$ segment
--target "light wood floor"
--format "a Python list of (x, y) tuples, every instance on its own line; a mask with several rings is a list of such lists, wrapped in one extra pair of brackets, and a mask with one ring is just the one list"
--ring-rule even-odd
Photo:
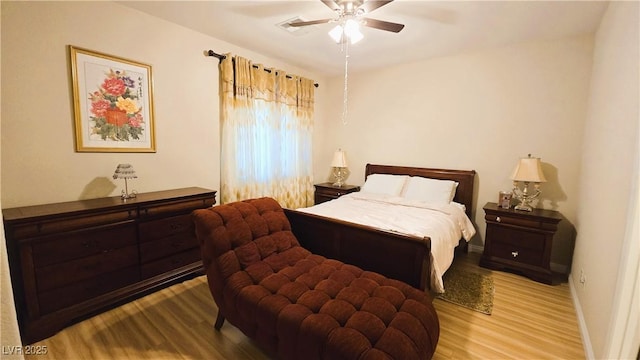
[[(209, 292), (205, 277), (199, 277), (162, 290), (67, 328), (52, 337), (34, 345), (47, 345), (48, 354), (37, 359), (268, 359), (254, 343), (227, 322), (219, 333), (212, 328), (217, 310)], [(491, 273), (495, 284), (493, 315), (486, 315), (437, 299), (433, 301), (440, 319), (441, 334), (434, 359), (585, 359), (568, 283), (552, 286), (538, 283), (517, 275), (478, 268), (479, 253), (457, 257), (454, 265), (485, 273)]]

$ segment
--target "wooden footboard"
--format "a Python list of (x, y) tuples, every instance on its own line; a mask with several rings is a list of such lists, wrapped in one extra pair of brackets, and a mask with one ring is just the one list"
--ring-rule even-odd
[(293, 232), (302, 246), (313, 253), (354, 265), (366, 270), (373, 271), (394, 279), (403, 281), (417, 288), (424, 290), (430, 288), (430, 251), (431, 243), (429, 238), (414, 237), (377, 229), (357, 224), (288, 209), (284, 209), (285, 213), (291, 224)]

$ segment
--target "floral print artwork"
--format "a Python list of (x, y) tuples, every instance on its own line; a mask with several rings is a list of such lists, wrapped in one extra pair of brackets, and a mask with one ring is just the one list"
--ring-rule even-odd
[(101, 140), (125, 141), (139, 140), (143, 135), (145, 122), (142, 113), (143, 108), (141, 104), (142, 92), (142, 76), (134, 76), (123, 70), (115, 70), (110, 68), (105, 74), (102, 82), (95, 91), (89, 93), (91, 126), (90, 132), (93, 139), (97, 135)]
[(69, 45), (71, 60), (71, 66), (75, 128), (75, 146), (77, 152), (156, 152), (153, 105), (152, 70), (150, 65)]

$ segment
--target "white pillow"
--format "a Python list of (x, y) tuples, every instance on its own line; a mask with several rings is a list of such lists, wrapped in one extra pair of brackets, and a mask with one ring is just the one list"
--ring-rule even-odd
[(410, 177), (406, 184), (403, 196), (408, 199), (424, 201), (429, 203), (440, 204), (448, 204), (453, 200), (458, 183), (451, 180), (443, 180), (419, 177)]
[(361, 190), (361, 192), (371, 193), (394, 196), (399, 196), (402, 192), (405, 183), (409, 177), (405, 175), (379, 174), (370, 174), (367, 178)]

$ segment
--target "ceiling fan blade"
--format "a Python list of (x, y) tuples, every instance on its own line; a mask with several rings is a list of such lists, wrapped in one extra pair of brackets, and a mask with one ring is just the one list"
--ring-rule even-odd
[(363, 25), (374, 28), (393, 32), (398, 33), (403, 29), (405, 25), (397, 23), (389, 22), (375, 19), (367, 18), (363, 18)]
[(320, 19), (318, 20), (307, 21), (301, 22), (303, 21), (293, 22), (289, 23), (289, 26), (295, 27), (299, 27), (312, 25), (328, 23), (334, 20), (335, 19)]
[(333, 0), (321, 0), (324, 4), (330, 8), (335, 11), (337, 11), (341, 9), (339, 5)]
[(367, 14), (395, 0), (367, 0), (358, 8), (365, 10), (366, 15)]

